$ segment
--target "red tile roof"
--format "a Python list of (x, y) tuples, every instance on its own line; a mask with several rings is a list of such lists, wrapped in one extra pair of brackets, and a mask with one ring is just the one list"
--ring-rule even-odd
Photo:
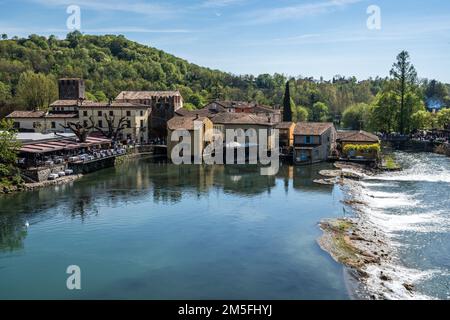
[(23, 118), (24, 119), (31, 119), (31, 118), (35, 119), (42, 118), (42, 119), (47, 118), (57, 119), (59, 118), (63, 119), (68, 118), (74, 118), (78, 117), (78, 113), (48, 113), (45, 111), (13, 111), (12, 113), (7, 116), (6, 117), (6, 118), (17, 119)]
[(362, 142), (379, 143), (379, 138), (375, 135), (365, 131), (338, 131), (337, 136), (337, 140), (343, 141), (346, 142)]
[(87, 108), (129, 108), (146, 109), (150, 108), (150, 106), (142, 104), (123, 102), (114, 102), (110, 103), (104, 102), (84, 102), (81, 106), (80, 104), (80, 109)]
[(181, 129), (188, 130), (193, 130), (194, 128), (194, 122), (197, 121), (203, 121), (208, 118), (204, 117), (190, 116), (186, 116), (180, 117), (182, 116), (177, 116), (170, 119), (167, 123), (167, 125), (168, 129), (173, 130), (177, 130)]
[(27, 144), (21, 147), (20, 152), (27, 153), (47, 153), (56, 151), (76, 149), (82, 148), (90, 146), (106, 144), (111, 143), (111, 140), (102, 138), (88, 137), (86, 143), (82, 143), (78, 142), (73, 139), (63, 139), (52, 141), (33, 143)]
[(294, 123), (295, 122), (282, 122), (278, 124), (277, 124), (275, 128), (278, 129), (290, 129), (291, 127)]
[(42, 118), (45, 116), (46, 112), (44, 111), (13, 111), (12, 113), (6, 116), (6, 118)]
[(301, 122), (297, 123), (294, 131), (294, 135), (302, 135), (319, 136), (326, 132), (328, 130), (334, 127), (334, 123), (325, 123), (305, 122)]
[(178, 91), (122, 91), (116, 98), (116, 100), (146, 100), (151, 99), (155, 97), (164, 97), (181, 96), (180, 92)]
[(249, 113), (220, 113), (211, 118), (213, 124), (235, 124), (248, 125), (248, 124), (268, 126), (274, 126), (276, 123), (271, 123), (267, 117), (265, 117)]

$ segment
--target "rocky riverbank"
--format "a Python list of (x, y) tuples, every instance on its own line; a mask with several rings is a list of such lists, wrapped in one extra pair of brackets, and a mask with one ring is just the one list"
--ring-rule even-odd
[(25, 183), (24, 186), (24, 191), (29, 191), (44, 187), (60, 185), (70, 183), (75, 181), (79, 179), (84, 176), (81, 174), (77, 174), (79, 175), (73, 175), (61, 177), (57, 179), (53, 180), (49, 180), (41, 182), (31, 183)]
[[(343, 190), (345, 195), (343, 202), (345, 215), (349, 214), (349, 217), (338, 219), (321, 221), (319, 225), (324, 234), (318, 241), (320, 247), (331, 255), (333, 259), (349, 268), (359, 285), (355, 296), (359, 299), (386, 299), (390, 296), (382, 292), (369, 292), (367, 285), (375, 283), (380, 287), (385, 288), (385, 292), (389, 292), (390, 288), (391, 277), (381, 266), (390, 265), (393, 258), (393, 247), (388, 239), (381, 230), (376, 229), (373, 225), (367, 223), (364, 214), (365, 203), (361, 199), (360, 195), (356, 192), (358, 180), (380, 173), (380, 169), (374, 169), (351, 163), (335, 163), (336, 170), (328, 170), (319, 172), (326, 178), (316, 183), (330, 183), (339, 184)], [(414, 286), (406, 282), (401, 284), (406, 294), (413, 296)]]

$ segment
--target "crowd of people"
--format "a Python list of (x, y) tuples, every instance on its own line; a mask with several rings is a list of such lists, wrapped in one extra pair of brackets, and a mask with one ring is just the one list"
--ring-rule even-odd
[(446, 143), (450, 143), (450, 132), (448, 131), (439, 130), (427, 131), (423, 130), (419, 130), (411, 134), (411, 139), (413, 140), (420, 141), (435, 142)]

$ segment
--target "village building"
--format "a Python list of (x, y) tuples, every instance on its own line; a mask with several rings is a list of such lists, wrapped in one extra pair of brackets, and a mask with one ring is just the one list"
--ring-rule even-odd
[(14, 111), (5, 118), (13, 121), (14, 128), (19, 132), (37, 132), (41, 133), (54, 132), (68, 132), (71, 131), (64, 128), (68, 122), (72, 121), (76, 121), (78, 117), (78, 113), (53, 114), (46, 111)]
[[(248, 144), (253, 138), (259, 146), (261, 143), (259, 135), (259, 130), (267, 130), (267, 141), (265, 141), (270, 149), (272, 145), (272, 137), (274, 133), (273, 129), (276, 124), (270, 121), (270, 118), (259, 116), (254, 114), (242, 113), (220, 113), (212, 118), (213, 125), (215, 130), (222, 133), (225, 141), (226, 135), (226, 130), (230, 129), (233, 130), (243, 130), (246, 135), (246, 144)], [(252, 134), (256, 134), (256, 137), (253, 137)]]
[(327, 160), (331, 153), (335, 149), (336, 137), (336, 131), (333, 123), (323, 123), (301, 122), (296, 124), (294, 132), (294, 164), (310, 164), (325, 161)]
[[(191, 152), (191, 156), (198, 155), (202, 155), (205, 147), (207, 143), (205, 136), (209, 130), (210, 133), (213, 127), (213, 123), (207, 117), (191, 116), (179, 117), (181, 116), (177, 116), (170, 119), (167, 123), (167, 155), (170, 160), (171, 158), (172, 150), (180, 141), (172, 141), (172, 135), (174, 131), (179, 130), (185, 130), (189, 132), (190, 136)], [(198, 126), (196, 127), (194, 126), (197, 121)], [(197, 130), (196, 134), (193, 130)], [(186, 138), (179, 138), (182, 139), (188, 139)]]
[(55, 114), (66, 113), (78, 113), (79, 106), (86, 102), (91, 102), (86, 100), (85, 95), (85, 83), (83, 79), (75, 78), (63, 78), (58, 80), (58, 89), (59, 95), (59, 99), (50, 104), (50, 112)]
[(69, 132), (70, 130), (66, 129), (68, 122), (78, 121), (78, 112), (79, 106), (84, 99), (85, 91), (84, 82), (82, 79), (68, 78), (63, 78), (58, 81), (59, 99), (51, 104), (49, 110), (18, 111), (14, 111), (5, 118), (12, 120), (16, 129), (20, 132), (37, 132), (42, 133), (57, 132)]
[(102, 103), (86, 102), (79, 106), (79, 121), (85, 126), (94, 125), (96, 129), (93, 131), (108, 132), (109, 128), (109, 121), (111, 121), (115, 129), (120, 126), (123, 126), (123, 130), (119, 131), (118, 140), (126, 140), (140, 144), (147, 144), (149, 141), (149, 126), (150, 108), (148, 105), (123, 102)]
[(180, 109), (176, 111), (176, 114), (181, 116), (192, 115), (197, 115), (210, 118), (211, 119), (219, 114), (226, 113), (241, 113), (252, 114), (261, 117), (266, 117), (268, 122), (275, 123), (279, 123), (282, 117), (280, 109), (274, 109), (270, 107), (266, 106), (262, 106), (252, 102), (228, 101), (215, 101), (206, 105), (204, 108), (190, 111), (185, 109)]
[(371, 133), (364, 131), (337, 131), (337, 149), (341, 157), (345, 158), (365, 160), (376, 160), (378, 156), (380, 144), (380, 139), (375, 135)]
[(279, 140), (280, 148), (287, 151), (288, 150), (293, 147), (294, 143), (294, 132), (296, 125), (296, 123), (292, 122), (281, 122), (274, 127), (279, 130)]
[(130, 103), (142, 105), (146, 105), (151, 111), (149, 121), (149, 137), (162, 139), (166, 137), (167, 127), (167, 122), (176, 115), (176, 111), (183, 108), (183, 98), (179, 91), (123, 91), (116, 97), (115, 102), (120, 103)]
[(94, 137), (87, 137), (86, 142), (80, 142), (74, 134), (55, 134), (51, 133), (47, 134), (35, 133), (18, 133), (18, 139), (22, 144), (18, 152), (18, 164), (21, 170), (21, 175), (29, 182), (40, 182), (61, 177), (75, 173), (80, 173), (98, 170), (98, 169), (114, 165), (114, 157), (125, 152), (123, 149), (118, 150), (111, 149), (111, 140), (109, 139)]

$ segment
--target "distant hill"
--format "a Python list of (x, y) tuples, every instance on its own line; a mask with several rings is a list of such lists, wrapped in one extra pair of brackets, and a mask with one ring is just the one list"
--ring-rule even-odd
[[(279, 74), (272, 75), (264, 74), (256, 77), (251, 75), (236, 75), (199, 66), (154, 48), (131, 41), (122, 36), (111, 35), (95, 36), (74, 32), (67, 35), (66, 39), (60, 40), (54, 36), (46, 37), (31, 34), (28, 38), (5, 39), (0, 41), (0, 116), (8, 110), (15, 108), (24, 108), (15, 97), (17, 85), (21, 74), (29, 70), (50, 75), (55, 79), (59, 77), (81, 77), (85, 79), (88, 93), (91, 99), (104, 100), (115, 97), (121, 90), (180, 90), (189, 108), (199, 108), (214, 99), (253, 101), (266, 105), (282, 105), (286, 76)], [(362, 102), (370, 103), (381, 88), (385, 80), (381, 78), (359, 81), (355, 79), (338, 76), (331, 81), (318, 81), (311, 78), (297, 78), (292, 84), (291, 96), (295, 105), (310, 108), (315, 102), (324, 102), (333, 114), (339, 114), (351, 104)]]

